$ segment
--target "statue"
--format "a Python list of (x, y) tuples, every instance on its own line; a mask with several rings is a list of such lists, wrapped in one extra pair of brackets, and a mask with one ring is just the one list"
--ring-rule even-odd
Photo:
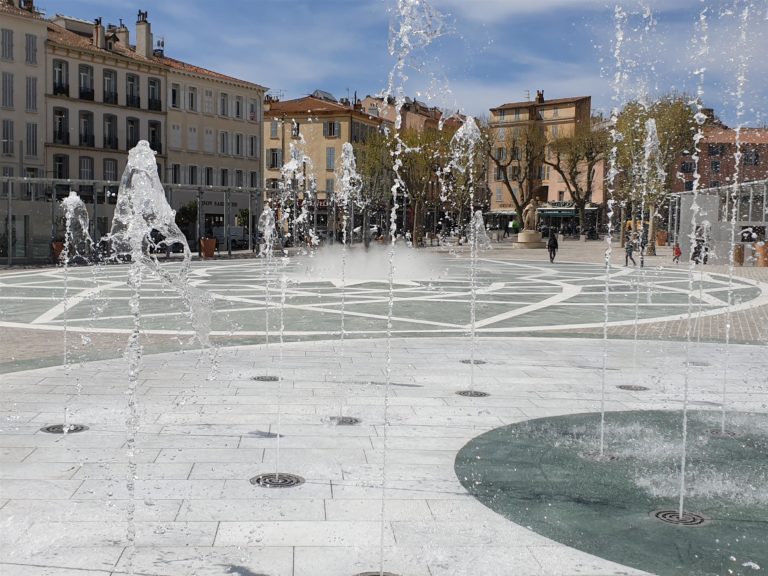
[(525, 230), (536, 231), (537, 219), (538, 202), (535, 197), (526, 207), (523, 212), (523, 226)]

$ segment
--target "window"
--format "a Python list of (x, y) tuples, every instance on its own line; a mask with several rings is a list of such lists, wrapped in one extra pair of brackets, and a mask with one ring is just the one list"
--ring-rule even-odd
[(235, 118), (239, 119), (243, 119), (243, 100), (241, 96), (236, 96), (234, 101), (234, 105), (235, 109), (234, 112)]
[(685, 161), (681, 163), (681, 167), (680, 171), (685, 174), (689, 174), (694, 172), (695, 167), (695, 163), (692, 161)]
[(507, 151), (505, 147), (497, 147), (495, 153), (495, 157), (498, 161), (503, 162), (506, 160), (506, 151)]
[(111, 149), (115, 150), (118, 149), (117, 122), (117, 116), (110, 114), (105, 114), (103, 118), (103, 147), (107, 149)]
[(171, 85), (171, 107), (176, 109), (180, 108), (181, 96), (181, 89), (179, 84), (175, 83)]
[(708, 156), (720, 156), (724, 154), (725, 150), (725, 144), (708, 144)]
[(7, 119), (2, 119), (2, 155), (14, 155), (14, 124), (13, 120)]
[(224, 168), (223, 168), (221, 169), (220, 170), (220, 185), (223, 186), (228, 186), (229, 184), (229, 173), (228, 169)]
[(78, 85), (79, 87), (79, 99), (94, 101), (94, 78), (93, 67), (89, 65), (81, 64), (78, 69), (79, 71), (78, 75), (79, 81)]
[(171, 165), (171, 184), (181, 184), (181, 165), (176, 163)]
[(495, 198), (497, 203), (501, 203), (502, 201), (502, 189), (499, 187), (497, 187), (495, 193), (496, 198)]
[(501, 109), (503, 110), (497, 110), (497, 118), (500, 120), (504, 120), (506, 117), (506, 110)]
[(270, 169), (278, 169), (282, 167), (282, 150), (278, 148), (271, 148), (269, 151), (269, 163), (268, 165)]
[(499, 166), (496, 167), (495, 180), (498, 181), (503, 181), (504, 179), (505, 171), (505, 167)]
[(219, 102), (219, 115), (224, 116), (229, 116), (229, 98), (227, 93), (220, 93)]
[(109, 104), (118, 104), (117, 87), (117, 71), (105, 69), (103, 72), (103, 102)]
[(158, 154), (162, 154), (162, 140), (161, 136), (162, 130), (162, 125), (160, 121), (152, 120), (148, 122), (148, 140), (151, 148)]
[(9, 29), (3, 28), (0, 33), (1, 39), (0, 57), (4, 60), (13, 60), (13, 30)]
[(82, 180), (94, 180), (94, 159), (91, 157), (81, 156), (79, 159), (79, 178)]
[(136, 146), (140, 138), (139, 120), (135, 118), (126, 118), (126, 149), (129, 150)]
[(278, 121), (273, 119), (270, 123), (270, 138), (273, 139), (277, 139), (278, 137)]
[(161, 88), (161, 81), (157, 78), (150, 78), (148, 81), (148, 109), (155, 111), (162, 111)]
[[(711, 187), (715, 188), (720, 186), (720, 181), (717, 180), (713, 180), (711, 183)], [(692, 187), (691, 188), (692, 190)]]
[(559, 134), (559, 126), (552, 126), (551, 129), (551, 134), (553, 138), (557, 138)]
[(103, 162), (103, 179), (110, 181), (117, 181), (118, 177), (117, 172), (117, 160), (109, 158), (105, 158)]
[(25, 59), (27, 64), (31, 64), (33, 65), (37, 64), (37, 36), (33, 34), (25, 34)]
[(326, 196), (329, 196), (334, 193), (334, 190), (335, 182), (333, 178), (328, 178), (330, 179), (326, 179)]
[(326, 147), (326, 170), (332, 171), (335, 170), (335, 157), (336, 149), (333, 147)]
[(259, 140), (258, 136), (252, 136), (254, 135), (248, 137), (248, 157), (255, 158), (259, 157)]
[(69, 131), (68, 110), (64, 108), (53, 108), (53, 121), (54, 119), (53, 128), (54, 129), (53, 136), (53, 140), (54, 144), (69, 144)]
[(94, 120), (93, 113), (88, 111), (80, 111), (78, 116), (79, 130), (79, 146), (92, 147), (95, 147), (94, 134)]
[(188, 184), (194, 185), (198, 185), (198, 167), (194, 165), (190, 165), (188, 168)]
[(256, 171), (253, 171), (249, 172), (249, 186), (252, 188), (257, 188), (260, 186), (259, 173)]
[(543, 165), (539, 167), (539, 179), (544, 180), (548, 180), (549, 178), (550, 172), (550, 168), (551, 167)]
[(26, 112), (37, 112), (38, 108), (37, 85), (37, 77), (26, 77)]
[(326, 121), (323, 125), (323, 136), (330, 138), (335, 138), (340, 136), (341, 129), (340, 128), (340, 122), (336, 121)]
[(187, 149), (191, 151), (198, 151), (198, 132), (196, 126), (188, 126), (187, 141)]
[(694, 184), (693, 180), (689, 180), (691, 181), (686, 181), (684, 187), (685, 191), (692, 191), (693, 189), (693, 184)]
[(236, 170), (235, 173), (235, 181), (234, 185), (237, 187), (242, 187), (243, 185), (243, 171), (241, 170)]
[(259, 101), (254, 99), (249, 99), (248, 104), (248, 117), (249, 121), (258, 121), (260, 116), (259, 111)]
[(126, 74), (126, 105), (129, 107), (140, 108), (140, 81), (138, 76), (133, 74)]
[(746, 166), (757, 166), (759, 163), (759, 154), (757, 149), (746, 149), (743, 154), (743, 164)]
[(279, 179), (275, 179), (269, 178), (271, 179), (267, 179), (266, 186), (268, 189), (273, 190), (277, 190), (280, 188), (281, 180)]
[(511, 179), (516, 181), (520, 179), (520, 177), (521, 171), (520, 166), (511, 166), (510, 169), (510, 177)]
[(559, 111), (557, 107), (556, 107), (552, 109), (552, 115), (551, 113), (552, 118), (558, 118), (559, 116)]
[(219, 131), (219, 154), (222, 154), (226, 155), (230, 154), (229, 139), (229, 133), (226, 131)]
[(520, 120), (521, 117), (521, 113), (519, 108), (515, 108), (514, 111), (514, 119), (516, 120)]
[(14, 75), (9, 72), (2, 72), (2, 77), (1, 81), (2, 89), (2, 95), (0, 101), (0, 105), (4, 108), (13, 108), (14, 104)]
[[(291, 137), (294, 139), (298, 139), (300, 136), (300, 123), (294, 120), (292, 123), (291, 133)], [(353, 141), (357, 142), (357, 139)]]
[(214, 169), (211, 167), (206, 167), (205, 170), (205, 185), (210, 186), (212, 186), (214, 182)]
[(69, 96), (69, 88), (68, 65), (67, 61), (59, 60), (53, 60), (53, 95), (60, 95)]
[(204, 135), (204, 153), (214, 154), (214, 146), (215, 145), (214, 138), (214, 133), (212, 128), (206, 128)]
[(710, 163), (711, 172), (714, 173), (719, 173), (720, 171), (720, 161), (718, 160), (711, 160)]
[(209, 114), (213, 114), (214, 110), (213, 91), (207, 89), (205, 90), (204, 109), (204, 113)]
[(26, 123), (26, 156), (29, 157), (34, 158), (38, 156), (38, 123)]
[(235, 134), (234, 145), (234, 156), (243, 156), (243, 142), (244, 138), (243, 134)]
[(177, 150), (181, 149), (181, 124), (171, 124), (170, 128), (169, 143), (169, 147), (172, 149)]
[(69, 157), (66, 155), (59, 154), (53, 156), (53, 175), (55, 179), (69, 179)]
[(189, 111), (198, 111), (198, 95), (196, 87), (188, 87), (187, 92), (187, 107)]

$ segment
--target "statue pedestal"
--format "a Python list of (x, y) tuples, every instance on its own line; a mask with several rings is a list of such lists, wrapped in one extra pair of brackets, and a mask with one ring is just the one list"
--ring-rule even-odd
[(512, 245), (516, 248), (533, 249), (545, 248), (546, 244), (542, 239), (542, 235), (540, 232), (528, 230), (523, 230), (517, 234), (517, 241)]

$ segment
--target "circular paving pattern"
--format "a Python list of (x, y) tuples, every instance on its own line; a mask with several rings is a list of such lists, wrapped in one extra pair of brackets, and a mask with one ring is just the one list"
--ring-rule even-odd
[[(302, 257), (269, 266), (264, 260), (239, 260), (192, 263), (189, 283), (213, 297), (212, 335), (223, 337), (260, 337), (277, 334), (282, 323), (285, 339), (338, 337), (343, 312), (346, 338), (385, 336), (388, 330), (389, 287), (386, 261), (360, 271), (349, 263), (343, 285), (338, 269), (326, 270), (317, 264), (321, 260)], [(506, 261), (482, 259), (478, 262), (476, 280), (475, 332), (479, 335), (527, 334), (567, 328), (594, 328), (603, 327), (606, 283), (603, 265), (584, 263), (543, 264), (539, 261)], [(127, 283), (128, 265), (116, 265), (98, 268), (70, 268), (66, 278), (61, 268), (12, 272), (0, 275), (0, 290), (3, 302), (0, 326), (56, 330), (107, 333), (130, 333), (133, 320), (129, 305), (131, 290)], [(470, 304), (469, 261), (430, 253), (415, 257), (403, 270), (411, 279), (395, 279), (392, 335), (465, 335), (470, 327)], [(619, 267), (611, 269), (608, 324), (618, 326), (686, 318), (689, 312), (687, 269), (639, 269)], [(141, 326), (143, 334), (192, 334), (191, 320), (178, 295), (151, 274), (142, 281)], [(702, 271), (694, 276), (693, 304), (697, 317), (724, 313), (728, 306), (729, 277)], [(751, 279), (733, 278), (731, 312), (768, 302), (768, 287)], [(284, 284), (276, 281), (279, 273), (288, 279)], [(163, 263), (172, 272), (178, 263)], [(283, 314), (277, 310), (284, 299)]]
[(615, 562), (663, 576), (753, 575), (755, 566), (768, 566), (768, 492), (765, 488), (768, 475), (768, 415), (736, 413), (729, 415), (729, 427), (739, 431), (740, 438), (714, 437), (709, 433), (720, 417), (720, 412), (689, 412), (685, 513), (678, 519), (682, 416), (680, 412), (647, 411), (606, 413), (605, 450), (616, 459), (594, 459), (586, 455), (598, 453), (600, 413), (578, 414), (533, 420), (492, 430), (470, 441), (458, 454), (454, 466), (458, 478), (469, 492), (494, 511), (553, 540)]

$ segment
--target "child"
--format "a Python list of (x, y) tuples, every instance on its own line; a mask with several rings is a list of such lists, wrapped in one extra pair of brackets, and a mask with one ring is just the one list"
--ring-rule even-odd
[(679, 243), (676, 242), (673, 248), (673, 262), (678, 263), (680, 262), (680, 258), (682, 254), (682, 252)]

